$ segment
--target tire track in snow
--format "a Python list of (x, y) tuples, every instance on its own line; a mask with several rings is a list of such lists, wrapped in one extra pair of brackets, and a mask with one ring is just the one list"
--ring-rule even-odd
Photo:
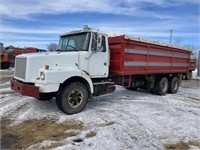
[[(153, 103), (166, 104), (170, 106), (183, 107), (195, 108), (200, 109), (200, 101), (199, 101), (193, 98), (190, 98), (193, 96), (187, 96), (180, 94), (168, 94), (165, 96), (161, 96), (149, 94), (147, 97), (147, 95), (143, 96), (143, 93), (139, 92), (134, 92), (133, 95), (135, 96), (131, 96), (129, 95), (131, 94), (127, 94), (130, 96), (125, 96), (123, 95), (121, 96), (121, 100), (126, 102), (127, 101), (133, 102), (136, 101), (149, 103)], [(175, 101), (173, 100), (176, 99)], [(200, 100), (200, 98), (198, 99)]]
[(28, 110), (29, 108), (30, 110), (29, 103), (28, 101), (27, 103), (25, 103), (21, 105), (20, 105), (14, 109), (4, 115), (3, 116), (4, 119), (11, 121), (18, 122), (18, 123), (25, 120), (21, 119), (20, 120), (21, 116), (23, 119), (24, 114), (26, 114)]
[(4, 75), (6, 76), (1, 76), (0, 79), (2, 83), (8, 82), (15, 76), (13, 75)]
[(4, 82), (6, 83), (1, 83), (0, 85), (0, 89), (5, 88), (11, 87), (10, 86), (10, 82)]
[(12, 94), (16, 93), (11, 89), (10, 88), (9, 86), (8, 88), (6, 88), (0, 89), (0, 91), (1, 95)]
[(11, 93), (12, 94), (8, 93), (9, 94), (5, 93), (0, 96), (0, 101), (1, 107), (5, 106), (6, 105), (11, 105), (12, 103), (17, 101), (23, 98), (23, 96), (22, 96), (17, 93), (13, 93), (15, 92)]
[(14, 111), (15, 111), (20, 107), (24, 105), (29, 102), (27, 97), (17, 97), (19, 98), (14, 97), (13, 98), (7, 101), (5, 101), (3, 106), (1, 106), (0, 111), (0, 116), (4, 116), (9, 114)]

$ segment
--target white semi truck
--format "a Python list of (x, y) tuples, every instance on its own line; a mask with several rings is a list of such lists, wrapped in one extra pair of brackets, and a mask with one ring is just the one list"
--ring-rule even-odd
[(64, 112), (68, 114), (72, 114), (80, 112), (84, 108), (87, 103), (88, 98), (92, 95), (99, 95), (97, 89), (95, 92), (95, 87), (101, 84), (103, 87), (101, 88), (107, 88), (105, 92), (113, 91), (115, 87), (113, 83), (107, 80), (104, 82), (99, 83), (99, 81), (95, 82), (95, 84), (93, 80), (101, 78), (102, 80), (108, 77), (109, 69), (109, 60), (108, 39), (106, 34), (92, 30), (86, 26), (85, 26), (83, 30), (73, 31), (62, 35), (61, 34), (57, 52), (24, 54), (16, 57), (16, 66), (14, 76), (14, 80), (11, 81), (11, 88), (21, 94), (38, 98), (40, 100), (48, 100), (55, 96), (57, 97), (57, 104), (60, 109)]
[(41, 53), (23, 54), (16, 57), (14, 78), (11, 82), (11, 88), (22, 95), (31, 96), (41, 100), (48, 100), (56, 96), (56, 102), (59, 109), (68, 114), (73, 114), (78, 113), (83, 110), (86, 105), (89, 98), (91, 97), (113, 92), (116, 84), (123, 86), (128, 89), (133, 90), (139, 88), (143, 88), (148, 89), (152, 92), (159, 95), (165, 95), (167, 92), (172, 93), (176, 93), (180, 84), (180, 79), (183, 74), (189, 74), (189, 60), (191, 53), (189, 50), (161, 43), (145, 40), (123, 35), (109, 38), (106, 33), (91, 29), (86, 26), (81, 30), (74, 31), (61, 35), (57, 51)]

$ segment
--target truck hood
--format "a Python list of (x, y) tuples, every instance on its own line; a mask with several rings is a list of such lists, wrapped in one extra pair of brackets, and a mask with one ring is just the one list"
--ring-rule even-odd
[(26, 82), (30, 82), (34, 83), (35, 81), (39, 76), (39, 69), (44, 68), (45, 65), (49, 65), (49, 68), (56, 68), (73, 67), (77, 67), (78, 61), (78, 52), (47, 52), (43, 53), (32, 53), (19, 55), (16, 57), (15, 75), (14, 77), (19, 80)]

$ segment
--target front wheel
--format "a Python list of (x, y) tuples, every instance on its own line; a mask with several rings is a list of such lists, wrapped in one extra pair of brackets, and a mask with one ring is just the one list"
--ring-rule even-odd
[(39, 98), (36, 98), (40, 101), (47, 101), (51, 100), (54, 96), (56, 94), (52, 93), (40, 93), (40, 94)]
[(1, 65), (1, 69), (6, 69), (10, 68), (10, 63), (8, 62), (2, 62)]
[(65, 87), (62, 91), (60, 95), (57, 97), (56, 101), (58, 108), (62, 111), (67, 114), (75, 114), (81, 112), (85, 107), (87, 103), (88, 99), (88, 91), (86, 87), (83, 83), (79, 82), (73, 82), (69, 84), (65, 86)]
[(128, 90), (135, 91), (139, 88), (137, 87), (130, 87), (126, 88)]

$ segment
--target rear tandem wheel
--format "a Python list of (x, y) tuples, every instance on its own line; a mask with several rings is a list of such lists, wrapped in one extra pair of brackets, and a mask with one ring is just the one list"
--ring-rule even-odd
[(169, 88), (168, 92), (173, 94), (177, 93), (179, 86), (180, 85), (178, 77), (174, 77), (170, 79), (169, 82)]
[(169, 87), (169, 83), (167, 78), (165, 77), (163, 77), (159, 79), (158, 80), (155, 85), (155, 89), (154, 87), (155, 93), (158, 95), (162, 95), (160, 96), (166, 95), (167, 92)]

